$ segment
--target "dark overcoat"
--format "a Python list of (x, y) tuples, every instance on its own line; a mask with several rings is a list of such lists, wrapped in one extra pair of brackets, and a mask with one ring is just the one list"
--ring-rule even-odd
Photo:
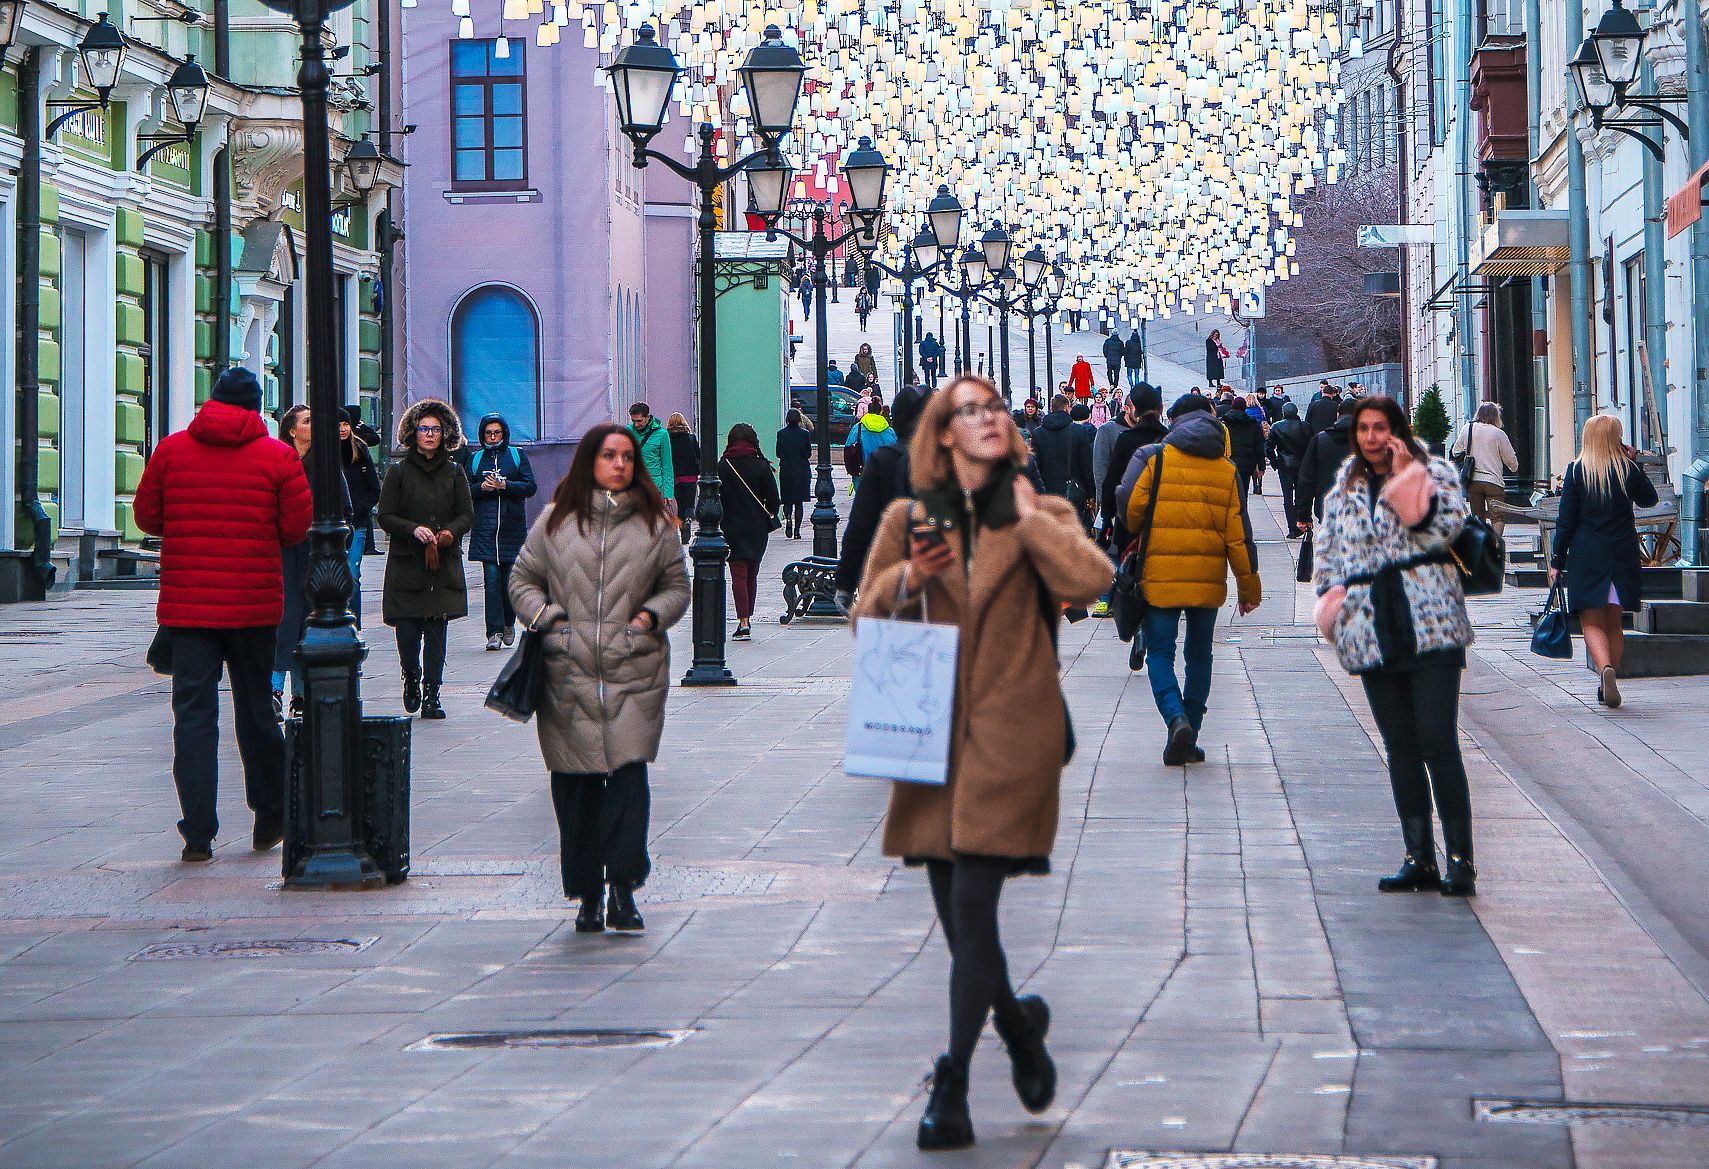
[(727, 455), (720, 462), (720, 489), (724, 510), (723, 529), (732, 560), (760, 561), (764, 558), (770, 530), (769, 519), (776, 515), (781, 503), (777, 482), (769, 461), (756, 452), (751, 454)]
[(1617, 591), (1622, 608), (1636, 612), (1641, 606), (1641, 562), (1634, 516), (1635, 507), (1654, 507), (1658, 500), (1655, 488), (1641, 468), (1634, 463), (1627, 463), (1624, 479), (1605, 495), (1588, 490), (1579, 461), (1574, 461), (1565, 472), (1559, 515), (1552, 546), (1551, 566), (1565, 571), (1569, 610), (1575, 612), (1606, 606), (1611, 585)]
[(778, 480), (781, 502), (785, 505), (807, 503), (812, 497), (811, 469), (813, 441), (811, 434), (804, 428), (797, 426), (786, 426), (777, 432), (775, 448), (778, 460)]
[[(461, 542), (472, 526), (473, 508), (467, 475), (452, 454), (440, 449), (431, 458), (414, 448), (392, 463), (382, 487), (375, 520), (389, 538), (383, 593), (383, 620), (390, 625), (401, 619), (459, 618), (467, 615), (467, 598)], [(437, 571), (428, 569), (424, 547), (413, 534), (417, 525), (451, 532), (454, 538), (450, 546), (439, 549)]]

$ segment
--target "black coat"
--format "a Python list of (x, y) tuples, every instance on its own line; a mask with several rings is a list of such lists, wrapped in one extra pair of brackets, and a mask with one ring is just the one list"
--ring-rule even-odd
[(1579, 463), (1574, 461), (1564, 474), (1560, 510), (1553, 540), (1551, 566), (1565, 570), (1569, 611), (1578, 612), (1607, 605), (1610, 585), (1617, 591), (1623, 609), (1634, 611), (1641, 607), (1641, 560), (1634, 518), (1635, 507), (1654, 507), (1659, 500), (1654, 486), (1640, 467), (1629, 463), (1624, 482), (1606, 495), (1596, 494), (1587, 489)]
[(1069, 415), (1062, 411), (1052, 411), (1032, 433), (1033, 450), (1041, 480), (1047, 493), (1065, 497), (1078, 504), (1089, 501), (1093, 485), (1092, 434), (1088, 428), (1074, 425)]
[(1206, 352), (1206, 374), (1207, 380), (1213, 383), (1219, 383), (1225, 380), (1225, 363), (1222, 357), (1218, 341), (1208, 337), (1205, 344)]
[(1297, 417), (1284, 417), (1272, 424), (1267, 443), (1267, 453), (1271, 464), (1279, 470), (1290, 472), (1297, 470), (1303, 459), (1311, 437), (1304, 423)]
[[(686, 432), (668, 431), (672, 459), (673, 473), (678, 481), (678, 488), (691, 487), (697, 482), (700, 471), (701, 450), (699, 441), (692, 433)], [(688, 485), (680, 482), (685, 478), (689, 480)]]
[[(383, 593), (383, 619), (392, 626), (400, 619), (451, 619), (467, 616), (467, 596), (461, 542), (473, 523), (473, 508), (467, 475), (454, 456), (441, 450), (431, 460), (413, 448), (391, 465), (382, 487), (375, 520), (389, 538)], [(423, 546), (414, 536), (416, 526), (451, 532), (454, 538), (450, 546), (438, 549), (438, 572), (428, 569)]]
[(835, 576), (837, 589), (852, 593), (858, 587), (874, 535), (885, 510), (895, 499), (911, 497), (909, 452), (906, 444), (896, 442), (873, 452), (858, 483), (844, 533), (841, 553)]
[[(310, 541), (306, 540), (281, 548), (281, 568), (284, 608), (276, 633), (273, 671), (279, 673), (289, 672), (295, 664), (295, 654), (310, 607), (306, 591), (310, 562)], [(346, 485), (341, 489), (343, 493), (342, 505), (344, 518), (356, 526), (352, 499), (348, 489), (348, 467)], [(312, 494), (314, 481), (306, 454), (302, 461)], [(370, 459), (368, 466), (370, 477), (374, 474)]]
[(1316, 399), (1308, 406), (1305, 418), (1307, 430), (1313, 436), (1330, 428), (1336, 423), (1341, 398), (1325, 396)]
[(1296, 485), (1296, 515), (1302, 519), (1313, 515), (1321, 517), (1323, 501), (1334, 484), (1337, 473), (1351, 453), (1352, 417), (1336, 419), (1335, 425), (1324, 432), (1313, 436), (1308, 443), (1297, 474)]
[(1124, 362), (1130, 370), (1141, 368), (1144, 360), (1144, 346), (1139, 333), (1136, 329), (1126, 341), (1124, 347)]
[[(498, 448), (478, 447), (469, 452), (466, 466), (474, 512), (468, 547), (468, 558), (478, 562), (513, 564), (519, 554), (528, 529), (524, 500), (537, 494), (537, 483), (526, 453), (506, 443)], [(487, 472), (496, 469), (506, 484), (501, 491), (486, 491), (481, 486)]]
[(811, 472), (813, 440), (809, 432), (800, 426), (786, 426), (777, 432), (775, 448), (778, 461), (778, 481), (782, 505), (806, 503), (812, 498)]
[(1263, 463), (1265, 437), (1263, 429), (1259, 422), (1248, 414), (1242, 400), (1237, 397), (1234, 404), (1219, 413), (1219, 418), (1229, 433), (1230, 459), (1236, 468), (1249, 474), (1257, 470)]
[(1107, 367), (1119, 367), (1124, 360), (1125, 350), (1124, 344), (1119, 334), (1112, 333), (1105, 340), (1102, 347), (1102, 351)]
[(354, 529), (369, 533), (368, 544), (372, 545), (371, 529), (373, 508), (377, 505), (380, 491), (380, 481), (372, 458), (364, 444), (358, 442), (345, 445), (345, 460), (342, 467), (351, 510), (351, 524)]
[(772, 520), (781, 505), (777, 481), (770, 462), (758, 453), (723, 457), (719, 464), (720, 492), (724, 510), (723, 532), (730, 549), (730, 560), (761, 561), (765, 553)]
[(1154, 417), (1143, 419), (1136, 425), (1119, 434), (1115, 443), (1110, 464), (1106, 472), (1100, 508), (1111, 525), (1112, 544), (1119, 553), (1130, 540), (1125, 527), (1126, 501), (1118, 499), (1120, 485), (1136, 453), (1144, 447), (1161, 443), (1167, 434), (1167, 429), (1160, 421)]

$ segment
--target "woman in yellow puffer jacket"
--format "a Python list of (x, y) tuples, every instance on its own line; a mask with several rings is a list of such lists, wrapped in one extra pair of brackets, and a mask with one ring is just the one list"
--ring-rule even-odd
[[(1137, 451), (1125, 476), (1117, 499), (1125, 499), (1127, 529), (1142, 539), (1151, 492), (1161, 483), (1144, 564), (1143, 587), (1149, 607), (1142, 633), (1146, 649), (1146, 666), (1158, 709), (1169, 729), (1163, 762), (1171, 766), (1204, 760), (1197, 741), (1209, 697), (1216, 613), (1228, 597), (1227, 578), (1231, 566), (1237, 580), (1239, 613), (1250, 613), (1261, 601), (1261, 587), (1248, 538), (1233, 465), (1228, 458), (1228, 435), (1203, 396), (1188, 393), (1170, 408), (1171, 427), (1162, 444)], [(1186, 622), (1184, 695), (1175, 673), (1176, 645), (1183, 616)]]

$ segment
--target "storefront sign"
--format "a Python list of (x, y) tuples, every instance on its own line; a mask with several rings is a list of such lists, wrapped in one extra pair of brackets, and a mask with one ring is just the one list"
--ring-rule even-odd
[[(343, 207), (333, 211), (330, 217), (331, 234), (346, 240), (351, 236), (352, 220), (352, 212), (350, 207)], [(287, 188), (281, 195), (280, 203), (283, 210), (293, 213), (300, 224), (302, 215), (302, 194), (294, 188)]]

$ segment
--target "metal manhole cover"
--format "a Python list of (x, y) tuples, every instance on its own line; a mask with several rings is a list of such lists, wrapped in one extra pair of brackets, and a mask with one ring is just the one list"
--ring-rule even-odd
[(1436, 1157), (1230, 1153), (1153, 1152), (1111, 1149), (1104, 1169), (1436, 1169)]
[(694, 1029), (672, 1030), (589, 1029), (540, 1029), (530, 1030), (451, 1033), (435, 1033), (407, 1046), (406, 1051), (461, 1050), (488, 1050), (534, 1048), (652, 1048), (673, 1046), (692, 1034)]
[(1638, 1127), (1709, 1127), (1709, 1106), (1633, 1103), (1596, 1103), (1479, 1099), (1474, 1101), (1477, 1119), (1481, 1121), (1534, 1124), (1578, 1124)]
[(166, 943), (152, 945), (131, 956), (131, 960), (146, 961), (191, 958), (242, 958), (249, 959), (279, 956), (335, 953), (339, 954), (352, 953), (366, 949), (378, 939), (370, 937), (355, 939), (275, 939)]

